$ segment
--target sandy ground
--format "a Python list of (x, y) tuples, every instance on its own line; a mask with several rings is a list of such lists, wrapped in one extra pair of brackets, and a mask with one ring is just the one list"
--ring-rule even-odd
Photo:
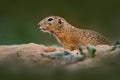
[[(24, 65), (30, 66), (41, 65), (55, 66), (55, 67), (59, 65), (59, 66), (63, 66), (66, 69), (74, 70), (77, 69), (82, 69), (89, 68), (98, 67), (102, 65), (103, 65), (103, 60), (107, 60), (108, 62), (117, 58), (120, 54), (120, 46), (118, 45), (115, 46), (103, 45), (94, 46), (95, 51), (92, 57), (91, 56), (88, 49), (86, 47), (82, 47), (82, 55), (79, 50), (69, 51), (70, 50), (65, 50), (62, 48), (52, 46), (48, 46), (50, 47), (44, 45), (32, 43), (28, 43), (30, 44), (13, 45), (1, 45), (0, 48), (0, 64), (9, 63)], [(89, 46), (90, 48), (92, 47), (90, 46)]]

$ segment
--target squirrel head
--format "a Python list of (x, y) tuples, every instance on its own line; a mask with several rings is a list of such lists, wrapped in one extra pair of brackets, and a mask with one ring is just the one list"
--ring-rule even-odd
[(57, 31), (62, 30), (62, 29), (64, 26), (65, 19), (61, 18), (63, 17), (54, 16), (51, 16), (47, 17), (42, 20), (38, 23), (39, 28), (43, 31), (46, 32), (51, 32), (55, 33), (55, 31)]

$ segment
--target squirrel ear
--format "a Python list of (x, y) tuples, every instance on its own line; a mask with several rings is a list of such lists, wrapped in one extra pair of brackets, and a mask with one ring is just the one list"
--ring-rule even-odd
[(58, 22), (60, 26), (63, 26), (64, 24), (61, 19), (58, 19)]
[(62, 23), (61, 19), (58, 19), (58, 23), (61, 24)]

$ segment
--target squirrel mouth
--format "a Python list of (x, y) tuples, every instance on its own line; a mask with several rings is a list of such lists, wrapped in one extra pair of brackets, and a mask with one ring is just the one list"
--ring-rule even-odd
[(46, 31), (47, 29), (43, 27), (39, 27), (42, 31)]
[(50, 32), (47, 28), (43, 27), (39, 27), (41, 31), (46, 32)]
[(54, 31), (48, 29), (43, 27), (39, 27), (41, 31), (46, 32), (53, 33), (54, 35)]

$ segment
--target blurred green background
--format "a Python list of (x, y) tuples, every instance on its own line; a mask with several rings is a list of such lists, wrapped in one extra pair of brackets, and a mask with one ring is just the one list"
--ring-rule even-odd
[[(37, 25), (40, 20), (48, 16), (55, 15), (63, 17), (70, 23), (75, 26), (82, 28), (94, 30), (101, 33), (113, 42), (120, 39), (119, 35), (120, 33), (120, 1), (118, 0), (69, 0), (71, 1), (65, 0), (1, 0), (0, 3), (0, 44), (20, 44), (32, 42), (36, 43), (49, 45), (52, 44), (57, 44), (57, 42), (55, 38), (51, 35), (49, 35), (40, 31)], [(81, 26), (81, 24), (87, 25), (85, 26)]]
[[(120, 40), (120, 1), (118, 0), (0, 0), (0, 45), (20, 44), (33, 42), (36, 43), (48, 45), (59, 44), (53, 36), (46, 33), (41, 32), (38, 27), (37, 25), (39, 21), (47, 16), (55, 15), (63, 17), (70, 23), (75, 26), (82, 28), (94, 30), (102, 34), (112, 41), (113, 42), (117, 40)], [(12, 70), (7, 69), (6, 67), (13, 66), (15, 65), (12, 63), (9, 65), (0, 67), (0, 72), (1, 78), (0, 80), (6, 80), (4, 79), (13, 80), (25, 80), (29, 79), (38, 80), (46, 80), (44, 79), (51, 80), (79, 80), (81, 79), (86, 80), (90, 79), (95, 80), (108, 80), (106, 79), (113, 80), (118, 80), (120, 79), (119, 74), (120, 76), (120, 64), (116, 64), (112, 63), (112, 68), (108, 68), (111, 66), (103, 66), (102, 69), (93, 69), (87, 70), (80, 72), (68, 74), (63, 71), (60, 70), (47, 72), (36, 70), (35, 68), (31, 68), (26, 70), (26, 68), (22, 68), (18, 74), (15, 67), (10, 67)], [(81, 26), (81, 24), (85, 24), (87, 26)]]

